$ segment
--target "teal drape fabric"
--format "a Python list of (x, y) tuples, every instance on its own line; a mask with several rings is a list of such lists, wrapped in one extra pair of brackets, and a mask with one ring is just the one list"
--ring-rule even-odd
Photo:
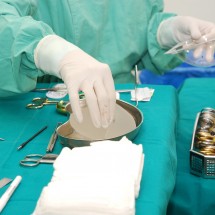
[(214, 199), (215, 189), (215, 179), (206, 179), (190, 174), (189, 157), (189, 151), (191, 146), (192, 136), (196, 114), (200, 111), (205, 107), (210, 107), (215, 108), (215, 78), (191, 78), (186, 80), (180, 89), (179, 94), (179, 116), (177, 134), (176, 140), (177, 146), (177, 156), (178, 162), (176, 180), (176, 184), (173, 195), (172, 195), (168, 209), (168, 215), (213, 215), (215, 210), (215, 203)]
[[(59, 122), (65, 122), (68, 120), (67, 116), (59, 114), (56, 110), (54, 105), (49, 105), (37, 110), (30, 110), (25, 108), (25, 105), (29, 103), (35, 97), (39, 97), (44, 96), (44, 93), (33, 92), (14, 97), (0, 100), (0, 136), (6, 140), (0, 142), (0, 178), (6, 177), (13, 178), (17, 175), (21, 175), (23, 179), (3, 211), (1, 215), (17, 214), (28, 215), (32, 213), (34, 209), (43, 187), (47, 185), (52, 176), (53, 168), (51, 164), (42, 164), (33, 168), (23, 167), (19, 165), (19, 161), (29, 154), (36, 153), (45, 154), (50, 137), (58, 121)], [(137, 136), (132, 142), (143, 145), (145, 157), (140, 193), (139, 197), (136, 201), (136, 215), (165, 215), (168, 203), (175, 184), (176, 162), (175, 128), (177, 117), (177, 97), (175, 88), (168, 86), (149, 86), (155, 89), (154, 94), (150, 102), (139, 102), (138, 108), (143, 112), (144, 120), (141, 128)], [(33, 140), (21, 150), (17, 152), (17, 147), (45, 125), (49, 125), (47, 129)], [(126, 93), (121, 95), (121, 99), (135, 105), (135, 102), (130, 101), (130, 94)], [(53, 153), (59, 154), (63, 146), (58, 141), (55, 147)], [(116, 88), (121, 89), (133, 88), (133, 85), (117, 85)], [(38, 87), (50, 87), (52, 84), (39, 84)], [(1, 196), (8, 186), (0, 189), (0, 196)]]

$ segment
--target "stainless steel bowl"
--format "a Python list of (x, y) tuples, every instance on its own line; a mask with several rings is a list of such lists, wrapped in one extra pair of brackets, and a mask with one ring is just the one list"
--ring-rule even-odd
[[(91, 142), (99, 141), (102, 140), (106, 140), (104, 139), (87, 139), (81, 136), (82, 135), (77, 135), (77, 133), (68, 120), (68, 121), (58, 127), (57, 132), (60, 141), (63, 146), (66, 146), (70, 148), (84, 146), (89, 146)], [(134, 120), (135, 124), (135, 128), (126, 133), (115, 136), (107, 139), (110, 140), (119, 140), (124, 136), (126, 136), (129, 140), (133, 140), (137, 135), (140, 129), (143, 122), (143, 115), (141, 111), (136, 107), (126, 102), (121, 100), (117, 100), (117, 105), (118, 105), (128, 112), (128, 114), (130, 114)], [(66, 107), (67, 112), (71, 114), (72, 111), (69, 103)]]

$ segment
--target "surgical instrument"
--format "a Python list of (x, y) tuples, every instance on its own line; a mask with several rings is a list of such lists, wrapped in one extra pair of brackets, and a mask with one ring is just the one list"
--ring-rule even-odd
[(131, 89), (122, 89), (120, 90), (116, 90), (116, 92), (121, 93), (129, 93), (133, 90)]
[(58, 137), (57, 132), (56, 131), (58, 127), (63, 123), (59, 122), (58, 122), (53, 134), (52, 134), (47, 148), (46, 152), (52, 152)]
[(20, 176), (16, 176), (16, 177), (5, 192), (1, 197), (0, 200), (0, 213), (1, 213), (8, 201), (16, 189), (20, 183), (22, 179), (22, 177)]
[(60, 101), (54, 100), (48, 100), (47, 98), (43, 98), (37, 97), (38, 98), (34, 98), (30, 104), (26, 105), (26, 108), (32, 109), (36, 109), (41, 108), (45, 105), (52, 104), (56, 104)]
[(138, 107), (138, 103), (137, 92), (137, 87), (138, 81), (137, 76), (138, 78), (138, 72), (137, 65), (135, 65), (135, 97), (136, 103), (136, 107)]
[(6, 139), (0, 138), (0, 141), (4, 141)]
[(12, 179), (8, 178), (2, 178), (0, 181), (0, 188), (4, 187), (6, 185), (12, 181)]
[(67, 88), (65, 84), (63, 83), (59, 83), (51, 87), (46, 88), (48, 87), (46, 87), (36, 88), (31, 91), (33, 92), (42, 92), (51, 91), (56, 92), (58, 91), (67, 92)]
[(37, 132), (31, 137), (26, 141), (20, 145), (17, 149), (18, 150), (22, 149), (22, 148), (28, 144), (28, 143), (42, 132), (48, 127), (46, 126), (44, 127)]
[(27, 155), (24, 159), (20, 161), (20, 165), (29, 167), (33, 167), (39, 165), (40, 163), (49, 164), (55, 163), (54, 162), (58, 156), (57, 154), (47, 154), (43, 155), (39, 154), (31, 154)]
[(54, 92), (59, 91), (67, 91), (66, 86), (65, 88), (59, 87), (54, 87), (52, 88), (36, 88), (31, 91), (34, 92), (39, 92), (52, 91), (56, 91)]
[(167, 54), (177, 54), (183, 51), (184, 51), (197, 48), (198, 47), (201, 45), (208, 44), (206, 43), (211, 43), (215, 42), (215, 39), (209, 40), (205, 39), (204, 41), (198, 42), (200, 41), (190, 40), (182, 42), (181, 42), (177, 44), (166, 52), (164, 53)]

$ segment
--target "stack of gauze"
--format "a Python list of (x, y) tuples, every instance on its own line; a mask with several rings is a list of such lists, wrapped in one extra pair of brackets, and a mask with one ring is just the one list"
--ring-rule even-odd
[(35, 209), (33, 215), (103, 215), (135, 215), (135, 199), (138, 198), (143, 167), (144, 159), (143, 149), (141, 144), (138, 145), (133, 143), (124, 136), (120, 141), (114, 141), (106, 140), (92, 143), (91, 146), (79, 147), (71, 149), (64, 147), (54, 164), (54, 171), (52, 179), (46, 187), (44, 187), (38, 201)]

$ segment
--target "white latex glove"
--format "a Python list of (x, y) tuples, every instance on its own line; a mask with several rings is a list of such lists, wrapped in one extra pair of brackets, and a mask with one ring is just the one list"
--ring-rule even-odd
[(54, 75), (61, 78), (66, 84), (71, 104), (72, 110), (77, 119), (77, 121), (81, 123), (83, 121), (83, 117), (79, 101), (79, 91), (83, 91), (85, 95), (87, 103), (93, 123), (97, 127), (108, 127), (114, 118), (116, 99), (114, 84), (110, 68), (107, 64), (101, 63), (86, 53), (76, 46), (55, 35), (49, 35), (42, 39), (39, 43), (35, 51), (35, 62), (37, 67), (45, 72), (45, 73)]
[[(177, 44), (178, 43), (186, 41), (191, 39), (200, 42), (206, 41), (211, 39), (215, 39), (215, 24), (210, 22), (191, 17), (187, 16), (176, 16), (170, 18), (163, 21), (160, 25), (157, 32), (157, 39), (159, 44), (162, 48), (167, 49), (171, 48)], [(209, 62), (212, 60), (214, 52), (214, 47), (208, 46), (206, 49), (206, 58)], [(195, 56), (197, 57), (201, 54), (202, 50), (200, 47), (199, 49), (195, 50)]]

